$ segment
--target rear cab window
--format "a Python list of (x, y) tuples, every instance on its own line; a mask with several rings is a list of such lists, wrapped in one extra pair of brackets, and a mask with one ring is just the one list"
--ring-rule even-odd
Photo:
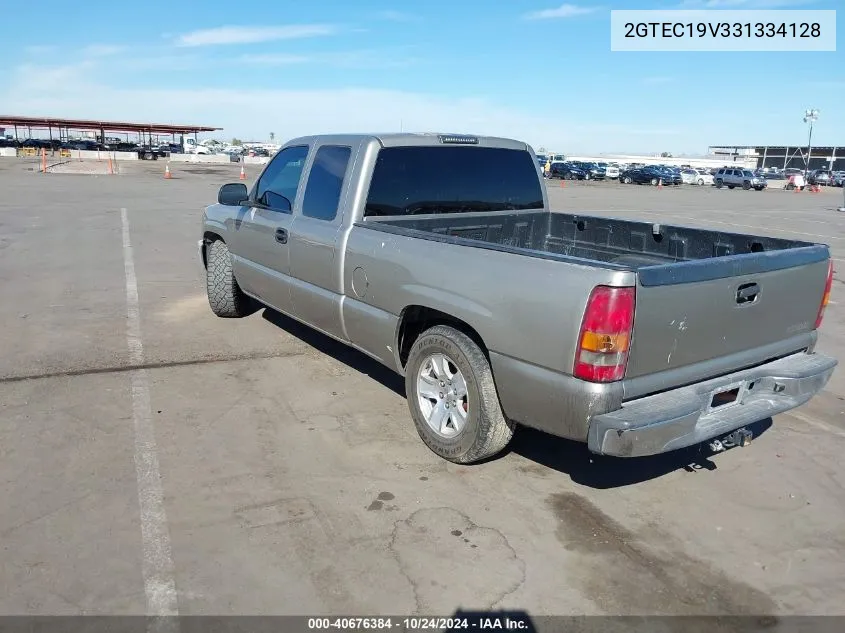
[(532, 154), (527, 151), (502, 148), (455, 146), (401, 146), (382, 148), (377, 156), (363, 217), (487, 211), (544, 209), (542, 187)]

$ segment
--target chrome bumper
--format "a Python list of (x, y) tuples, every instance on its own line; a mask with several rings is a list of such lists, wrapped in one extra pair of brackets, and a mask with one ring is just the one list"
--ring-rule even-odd
[[(838, 363), (835, 359), (816, 353), (809, 354), (802, 352), (759, 366), (681, 388), (624, 403), (621, 409), (592, 418), (588, 434), (588, 448), (595, 453), (623, 457), (634, 457), (658, 454), (696, 444), (722, 435), (744, 426), (795, 408), (805, 403), (826, 385)], [(717, 407), (711, 406), (715, 394), (734, 388), (739, 390), (734, 402)]]

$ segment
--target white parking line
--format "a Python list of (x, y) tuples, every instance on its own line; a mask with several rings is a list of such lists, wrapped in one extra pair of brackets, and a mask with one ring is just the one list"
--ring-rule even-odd
[[(148, 616), (178, 616), (178, 608), (175, 575), (154, 431), (151, 413), (149, 382), (145, 369), (131, 371), (131, 389), (135, 442), (134, 453), (142, 539), (142, 570), (145, 589)], [(127, 210), (122, 207), (121, 212), (127, 308), (127, 330), (126, 335), (130, 361), (134, 365), (144, 364), (144, 355), (141, 332), (139, 300)]]

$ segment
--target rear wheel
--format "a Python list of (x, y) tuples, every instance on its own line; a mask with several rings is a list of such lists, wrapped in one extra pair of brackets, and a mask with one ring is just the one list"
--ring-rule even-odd
[(249, 297), (242, 292), (233, 274), (231, 254), (226, 243), (221, 240), (216, 240), (207, 246), (207, 257), (206, 276), (208, 300), (213, 313), (219, 317), (228, 318), (238, 318), (246, 316), (250, 313), (251, 301)]
[(513, 435), (515, 424), (506, 419), (500, 405), (491, 369), (486, 356), (476, 343), (463, 332), (447, 326), (435, 326), (425, 331), (417, 340), (411, 349), (406, 367), (405, 383), (409, 409), (421, 439), (437, 455), (451, 462), (466, 464), (479, 461), (497, 454), (506, 447)]
[(632, 183), (632, 179), (630, 176), (626, 176), (623, 180), (625, 184), (630, 184)]
[(650, 185), (656, 186), (658, 183), (658, 179), (656, 178), (652, 178), (650, 182), (652, 184)]
[(704, 184), (704, 180), (700, 178), (697, 183), (699, 186), (703, 186)]

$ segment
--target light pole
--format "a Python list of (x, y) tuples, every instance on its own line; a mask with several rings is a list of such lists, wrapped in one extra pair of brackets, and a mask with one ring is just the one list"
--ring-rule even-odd
[(808, 154), (805, 166), (804, 177), (806, 181), (810, 163), (811, 155), (813, 124), (818, 118), (819, 110), (813, 109), (807, 109), (805, 113), (803, 121), (810, 124), (809, 125)]

